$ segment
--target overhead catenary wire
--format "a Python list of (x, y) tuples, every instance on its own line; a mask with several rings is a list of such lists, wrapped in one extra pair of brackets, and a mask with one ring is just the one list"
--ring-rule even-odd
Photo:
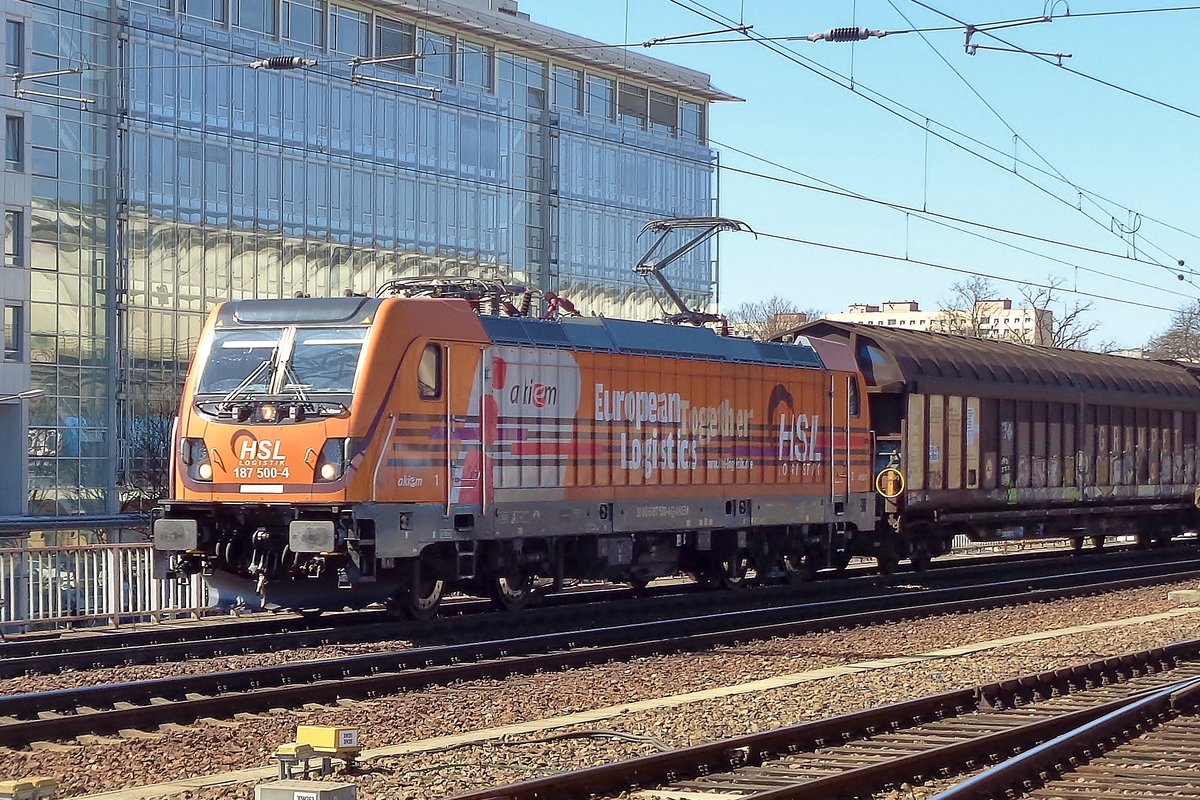
[(1126, 305), (1160, 311), (1175, 312), (1176, 308), (1140, 302), (1098, 293), (1066, 288), (1061, 286), (1015, 278), (982, 271), (963, 268), (902, 256), (812, 240), (780, 234), (775, 234), (756, 229), (756, 232), (760, 237), (863, 256), (901, 262), (971, 276), (1034, 288), (1038, 288)]
[[(999, 149), (983, 143), (951, 127), (938, 122), (895, 100), (841, 74), (790, 49), (773, 42), (762, 42), (757, 33), (751, 32), (748, 36), (769, 50), (818, 76), (854, 93), (883, 110), (916, 127), (927, 128), (927, 123), (932, 121), (939, 129), (951, 132), (965, 140), (998, 153)], [(1079, 212), (1098, 226), (1114, 234), (1130, 245), (1135, 245), (1117, 230), (1110, 212), (1106, 212), (1108, 219), (1102, 222), (1070, 201), (1022, 174), (936, 130), (930, 129), (930, 133), (948, 144), (961, 150), (1014, 176), (1062, 204)], [(668, 2), (717, 24), (727, 21), (722, 14), (696, 0), (668, 0)], [(1172, 268), (1155, 259), (1151, 262), (1161, 268), (1174, 272)], [(1178, 265), (1182, 260), (1168, 254), (1169, 258)], [(1124, 209), (1130, 214), (1136, 213), (1129, 209)]]
[[(1085, 191), (1050, 161), (1008, 122), (1005, 118), (975, 87), (929, 40), (924, 34), (920, 34), (920, 38), (938, 58), (971, 92), (1012, 135), (1017, 140), (1021, 142), (1059, 178), (1081, 194)], [(889, 5), (911, 26), (912, 22), (896, 4), (895, 0), (888, 0)], [(1193, 281), (1184, 277), (1184, 272), (1194, 274), (1191, 270), (1174, 270), (1164, 265), (1164, 268), (1176, 273), (1179, 277), (1195, 285)]]
[[(1137, 98), (1196, 119), (1200, 119), (1200, 113), (1167, 102), (1112, 82), (1069, 67), (1062, 63), (1053, 61), (1046, 54), (1028, 50), (1006, 40), (986, 29), (976, 29), (978, 33), (988, 36), (1016, 52), (1030, 56), (1075, 75)], [(915, 4), (968, 27), (975, 27), (959, 20), (951, 14), (942, 11), (919, 0), (910, 0)], [(1176, 10), (1200, 10), (1200, 9), (1190, 8)]]
[[(146, 67), (166, 69), (175, 67), (202, 66), (206, 68), (211, 67), (226, 67), (249, 66), (246, 62), (231, 62), (223, 64), (169, 65), (148, 65)], [(1067, 247), (1073, 247), (1106, 256), (1121, 258), (1119, 255), (1093, 249), (1083, 248), (1066, 243), (1034, 237), (1030, 237), (1055, 245)], [(1093, 272), (1135, 285), (1143, 286), (1166, 292), (1170, 291), (1157, 287), (1150, 287), (1146, 284), (1119, 276), (1115, 276), (1085, 267), (1080, 267), (1085, 271)], [(488, 112), (466, 106), (451, 103), (451, 104), (477, 113), (486, 114), (518, 121), (527, 122), (526, 118), (494, 112)], [(590, 205), (606, 208), (626, 213), (639, 211), (639, 209), (628, 206), (606, 203), (599, 204), (594, 201), (589, 201)], [(187, 130), (184, 125), (168, 125), (161, 122), (146, 120), (147, 127), (172, 128), (179, 130)], [(372, 160), (339, 155), (330, 158), (332, 160), (365, 163), (373, 163)], [(430, 171), (403, 165), (397, 167), (417, 175), (434, 173)], [(517, 187), (501, 187), (507, 193), (535, 193), (535, 190), (525, 189)], [(1058, 260), (1044, 254), (1037, 254), (1027, 251), (1034, 255), (1072, 267), (1079, 267), (1081, 266)], [(465, 180), (460, 176), (456, 176), (456, 180), (466, 184), (475, 183), (488, 186), (498, 186), (486, 181), (479, 181)], [(708, 165), (708, 160), (693, 159), (683, 156), (673, 156), (682, 161)], [(240, 140), (249, 143), (257, 140), (252, 136), (239, 137), (231, 133), (228, 138), (233, 141)], [(963, 224), (1001, 230), (984, 224), (968, 220), (955, 219)], [(883, 201), (876, 201), (859, 195), (858, 198), (901, 209), (905, 207)], [(290, 146), (286, 144), (281, 144), (281, 150), (287, 150), (306, 151), (306, 146)], [(747, 174), (766, 179), (788, 181), (773, 176), (743, 171)], [(659, 150), (651, 148), (637, 148), (650, 150), (662, 156)], [(338, 77), (332, 73), (323, 71), (320, 73), (332, 77)], [(1140, 263), (1154, 263), (1140, 260), (1125, 258)], [(712, 142), (718, 146), (731, 147), (717, 142)], [(1016, 235), (1027, 235), (1009, 231), (1004, 231)], [(801, 184), (795, 184), (804, 188), (817, 188), (815, 187), (808, 187)], [(741, 171), (731, 167), (729, 171)], [(602, 138), (600, 137), (588, 137), (584, 138)], [(631, 144), (627, 146), (638, 147)], [(848, 192), (846, 196), (851, 196)]]

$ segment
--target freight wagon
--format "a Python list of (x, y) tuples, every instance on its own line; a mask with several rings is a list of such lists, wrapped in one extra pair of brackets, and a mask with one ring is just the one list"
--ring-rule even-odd
[(1112, 534), (1134, 534), (1143, 544), (1160, 543), (1196, 524), (1197, 446), (1200, 389), (1194, 371), (1179, 364), (861, 324), (821, 321), (801, 326), (783, 337), (842, 343), (852, 352), (865, 383), (875, 437), (876, 512), (881, 532), (895, 531), (893, 558), (907, 555), (918, 565), (948, 551), (952, 537), (961, 533), (977, 540), (1068, 538), (1079, 548), (1087, 538), (1100, 546)]

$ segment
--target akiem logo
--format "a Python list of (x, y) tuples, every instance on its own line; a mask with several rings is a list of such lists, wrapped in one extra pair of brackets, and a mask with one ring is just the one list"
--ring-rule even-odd
[(531, 379), (522, 384), (517, 384), (512, 387), (509, 394), (509, 401), (514, 405), (531, 405), (537, 408), (542, 408), (557, 403), (558, 391), (557, 387), (544, 384)]

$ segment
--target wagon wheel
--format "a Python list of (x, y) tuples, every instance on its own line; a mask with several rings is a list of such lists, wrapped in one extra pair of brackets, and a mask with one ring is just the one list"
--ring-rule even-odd
[(516, 611), (521, 610), (528, 606), (532, 598), (534, 589), (532, 576), (519, 572), (509, 575), (501, 575), (494, 578), (491, 583), (491, 598), (494, 604), (503, 611)]
[(1085, 540), (1083, 536), (1073, 536), (1070, 540), (1071, 548), (1073, 553), (1078, 554), (1082, 552)]

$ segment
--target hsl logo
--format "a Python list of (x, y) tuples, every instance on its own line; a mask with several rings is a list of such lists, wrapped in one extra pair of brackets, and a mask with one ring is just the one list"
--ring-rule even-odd
[(514, 385), (511, 389), (509, 399), (513, 405), (531, 405), (540, 408), (556, 403), (558, 391), (557, 387), (546, 385), (531, 379), (522, 384)]
[(234, 434), (230, 443), (241, 461), (255, 460), (262, 461), (279, 461), (284, 460), (281, 450), (281, 440), (258, 440), (249, 431), (241, 430)]

